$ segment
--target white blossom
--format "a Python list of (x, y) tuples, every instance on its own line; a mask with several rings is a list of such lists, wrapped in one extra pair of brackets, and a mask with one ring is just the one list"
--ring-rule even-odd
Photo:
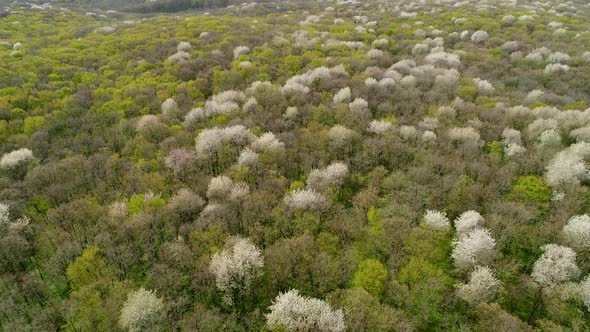
[(239, 156), (238, 160), (238, 164), (242, 166), (252, 166), (256, 165), (259, 161), (259, 154), (253, 151), (248, 148), (244, 148), (246, 149), (242, 150)]
[(349, 108), (352, 113), (353, 114), (357, 116), (368, 113), (369, 109), (367, 101), (361, 98), (356, 98), (353, 102), (349, 103)]
[(233, 295), (244, 294), (250, 291), (253, 283), (262, 273), (262, 269), (264, 264), (261, 251), (249, 240), (241, 237), (232, 237), (226, 242), (226, 247), (221, 253), (217, 253), (212, 256), (209, 270), (216, 276), (216, 286), (223, 294), (223, 299), (226, 304), (230, 305), (234, 304), (235, 299)]
[(344, 315), (342, 310), (333, 310), (329, 304), (323, 301), (318, 299), (301, 296), (297, 290), (292, 290), (278, 295), (269, 308), (271, 313), (266, 314), (267, 326), (271, 329), (294, 331), (343, 332), (346, 328), (344, 320)]
[(431, 210), (426, 210), (423, 218), (426, 226), (433, 229), (438, 230), (446, 231), (446, 230), (450, 229), (450, 223), (445, 213), (439, 211)]
[(300, 189), (289, 192), (284, 198), (284, 203), (290, 208), (294, 210), (319, 210), (327, 207), (328, 203), (327, 199), (323, 195), (316, 191), (312, 189)]
[(348, 167), (346, 164), (339, 162), (335, 162), (323, 169), (313, 169), (308, 176), (307, 180), (307, 184), (309, 188), (316, 189), (320, 189), (328, 187), (336, 186), (340, 186), (343, 182), (345, 178), (348, 174)]
[(461, 284), (457, 290), (457, 295), (462, 299), (474, 306), (480, 303), (493, 301), (497, 296), (500, 286), (500, 282), (494, 275), (491, 269), (487, 267), (478, 266), (471, 272), (468, 284)]
[(0, 203), (0, 225), (6, 223), (10, 220), (10, 209), (9, 205), (4, 203)]
[(0, 168), (7, 170), (8, 169), (14, 169), (22, 166), (30, 162), (35, 159), (31, 150), (27, 148), (20, 148), (22, 149), (15, 150), (4, 154), (0, 160)]
[(335, 94), (333, 98), (333, 102), (336, 104), (344, 103), (348, 103), (350, 101), (351, 97), (351, 89), (348, 87), (346, 87), (341, 89)]
[(477, 30), (479, 31), (474, 32), (471, 37), (471, 40), (476, 43), (481, 43), (487, 41), (489, 38), (489, 34), (485, 31), (481, 30)]
[(576, 215), (569, 219), (567, 224), (563, 228), (562, 232), (565, 239), (569, 245), (576, 249), (586, 250), (590, 249), (590, 216), (586, 214), (582, 215)]
[(386, 132), (392, 129), (393, 125), (391, 122), (385, 121), (373, 120), (369, 125), (368, 131), (375, 134), (382, 135)]
[(254, 141), (251, 145), (252, 149), (256, 151), (264, 151), (275, 154), (284, 151), (285, 147), (284, 143), (279, 141), (272, 132), (268, 132), (256, 139)]
[(546, 179), (551, 186), (566, 186), (577, 185), (582, 181), (588, 179), (589, 175), (589, 165), (584, 159), (590, 157), (590, 143), (581, 142), (572, 145), (566, 149), (556, 154), (546, 167)]
[(164, 319), (164, 304), (162, 300), (156, 296), (155, 292), (141, 288), (138, 290), (130, 293), (122, 308), (119, 321), (120, 325), (131, 332), (139, 332), (149, 330), (154, 330), (157, 325)]
[(534, 263), (531, 275), (534, 280), (542, 287), (551, 287), (573, 279), (579, 277), (580, 271), (576, 264), (576, 253), (570, 248), (553, 244), (549, 244), (542, 247), (541, 248), (544, 252), (542, 256)]
[(468, 211), (464, 212), (454, 221), (456, 230), (458, 234), (463, 235), (461, 234), (466, 234), (473, 230), (482, 226), (484, 219), (478, 212), (473, 210)]
[(459, 239), (453, 242), (454, 247), (451, 256), (454, 261), (454, 265), (460, 270), (469, 270), (478, 265), (488, 265), (492, 262), (496, 254), (495, 247), (496, 243), (487, 229), (477, 228), (470, 232), (459, 237)]
[(161, 107), (163, 114), (169, 115), (174, 112), (178, 109), (178, 106), (175, 100), (171, 98), (167, 98), (162, 104)]
[(578, 287), (579, 295), (579, 296), (589, 312), (590, 310), (590, 275), (589, 275), (581, 282), (580, 283)]
[(237, 46), (233, 51), (234, 60), (238, 58), (239, 56), (247, 54), (250, 52), (250, 48), (246, 46)]
[(220, 128), (216, 127), (203, 130), (196, 139), (196, 150), (199, 157), (208, 157), (219, 149), (224, 142), (230, 142), (237, 145), (244, 145), (254, 139), (254, 136), (248, 129), (241, 125), (237, 125), (235, 126)]
[(191, 44), (188, 42), (182, 41), (178, 43), (177, 47), (177, 51), (183, 51), (187, 52), (191, 50)]

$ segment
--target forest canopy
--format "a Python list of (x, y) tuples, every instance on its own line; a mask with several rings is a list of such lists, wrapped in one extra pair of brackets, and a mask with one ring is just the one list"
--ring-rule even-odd
[(385, 1), (289, 1), (267, 2), (191, 1), (106, 1), (0, 2), (0, 330), (13, 331), (589, 331), (590, 319), (590, 6), (583, 1)]

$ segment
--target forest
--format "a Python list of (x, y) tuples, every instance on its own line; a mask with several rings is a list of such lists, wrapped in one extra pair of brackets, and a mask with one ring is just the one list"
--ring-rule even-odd
[(531, 332), (590, 331), (590, 4), (586, 1), (438, 0), (180, 1), (101, 1), (0, 2), (0, 331), (254, 331), (273, 332), (416, 331)]

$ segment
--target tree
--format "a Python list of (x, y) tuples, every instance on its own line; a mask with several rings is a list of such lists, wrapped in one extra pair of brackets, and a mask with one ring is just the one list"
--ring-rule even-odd
[(108, 266), (105, 260), (101, 257), (99, 247), (87, 247), (80, 256), (75, 259), (67, 268), (66, 275), (72, 289), (77, 290), (94, 283), (106, 280), (111, 280), (114, 276), (112, 271)]
[(584, 215), (577, 215), (570, 218), (567, 223), (563, 228), (562, 232), (564, 237), (568, 244), (569, 244), (574, 248), (582, 250), (586, 250), (590, 249), (590, 216), (586, 214)]
[[(212, 256), (209, 270), (216, 276), (216, 284), (218, 288), (223, 294), (223, 301), (228, 305), (239, 305), (244, 306), (245, 297), (250, 291), (255, 280), (262, 274), (262, 269), (264, 264), (261, 251), (249, 240), (243, 238), (235, 237), (229, 239), (226, 243), (226, 247), (221, 253), (217, 253)], [(242, 303), (235, 303), (238, 301)]]
[(454, 243), (454, 248), (451, 255), (454, 261), (455, 267), (462, 271), (466, 271), (471, 269), (478, 265), (484, 265), (492, 263), (496, 254), (495, 246), (497, 242), (492, 238), (489, 230), (481, 228), (478, 228), (460, 237)]
[(129, 330), (130, 332), (151, 331), (159, 331), (161, 327), (160, 324), (163, 322), (165, 313), (165, 306), (163, 300), (157, 297), (156, 293), (153, 291), (140, 288), (139, 290), (129, 293), (127, 299), (123, 305), (119, 319), (119, 324), (125, 329)]
[(578, 277), (580, 273), (580, 271), (576, 263), (576, 253), (570, 248), (553, 244), (549, 244), (542, 247), (541, 248), (544, 252), (540, 258), (534, 263), (531, 275), (534, 280), (542, 288), (549, 288)]
[(316, 191), (312, 189), (298, 189), (288, 193), (284, 199), (284, 203), (290, 208), (294, 210), (320, 210), (327, 207), (328, 203), (327, 199), (321, 194)]
[(373, 259), (367, 259), (362, 261), (353, 277), (352, 284), (355, 287), (359, 287), (363, 288), (377, 298), (380, 298), (383, 293), (388, 274), (387, 270), (383, 264), (377, 260)]
[(450, 223), (445, 213), (437, 211), (431, 210), (426, 210), (423, 218), (426, 226), (432, 229), (443, 231), (447, 231), (450, 227)]
[(484, 219), (477, 211), (471, 210), (463, 213), (455, 220), (454, 225), (455, 223), (455, 228), (458, 234), (462, 235), (466, 234), (475, 229), (482, 226)]
[(500, 281), (495, 277), (491, 269), (487, 267), (477, 266), (471, 273), (468, 284), (461, 284), (457, 290), (457, 295), (462, 299), (472, 305), (476, 305), (482, 302), (488, 302), (494, 300), (494, 299), (498, 293), (500, 285)]
[(318, 299), (301, 296), (297, 290), (291, 290), (277, 296), (269, 308), (270, 312), (266, 315), (267, 325), (271, 330), (301, 331), (340, 332), (345, 330), (344, 314), (342, 310), (333, 310), (331, 306), (324, 301)]

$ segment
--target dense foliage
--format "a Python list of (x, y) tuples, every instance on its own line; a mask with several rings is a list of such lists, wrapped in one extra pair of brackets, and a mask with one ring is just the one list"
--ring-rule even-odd
[(24, 331), (590, 331), (590, 7), (582, 1), (372, 1), (246, 3), (203, 12), (141, 15), (87, 8), (109, 2), (69, 1), (84, 8), (62, 8), (60, 4), (12, 4), (2, 9), (0, 32), (0, 329)]

